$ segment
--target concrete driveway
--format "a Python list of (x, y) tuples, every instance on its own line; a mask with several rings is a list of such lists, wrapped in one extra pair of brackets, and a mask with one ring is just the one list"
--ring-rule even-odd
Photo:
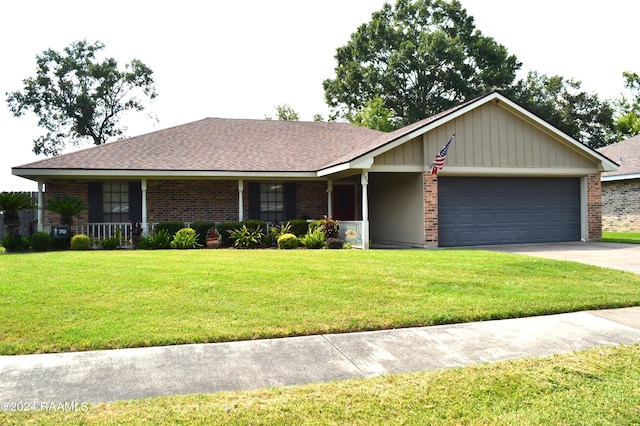
[(596, 242), (565, 242), (562, 243), (526, 244), (503, 245), (474, 247), (478, 249), (500, 252), (512, 253), (535, 256), (559, 260), (566, 260), (636, 273), (640, 273), (640, 244), (627, 244)]

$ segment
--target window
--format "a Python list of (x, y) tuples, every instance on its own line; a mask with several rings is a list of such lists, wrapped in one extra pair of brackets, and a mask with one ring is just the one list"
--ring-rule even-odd
[(111, 223), (124, 222), (129, 222), (129, 184), (124, 182), (104, 182), (102, 189), (102, 205), (103, 221)]
[(260, 220), (271, 222), (282, 222), (284, 219), (284, 186), (280, 183), (260, 183)]

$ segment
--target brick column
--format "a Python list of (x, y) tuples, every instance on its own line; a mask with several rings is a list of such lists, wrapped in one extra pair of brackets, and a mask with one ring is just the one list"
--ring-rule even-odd
[(426, 247), (438, 247), (438, 182), (437, 175), (433, 175), (429, 173), (424, 173), (423, 176), (424, 219), (424, 241)]
[(598, 239), (602, 239), (602, 210), (601, 183), (600, 174), (592, 174), (587, 176), (587, 210), (588, 234), (587, 236), (588, 240)]

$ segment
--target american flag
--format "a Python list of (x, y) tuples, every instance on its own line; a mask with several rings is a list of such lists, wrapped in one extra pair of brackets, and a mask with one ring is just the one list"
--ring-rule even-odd
[(449, 146), (455, 137), (455, 132), (449, 139), (442, 149), (439, 152), (436, 156), (432, 164), (431, 171), (431, 175), (437, 175), (439, 170), (442, 170), (445, 162)]

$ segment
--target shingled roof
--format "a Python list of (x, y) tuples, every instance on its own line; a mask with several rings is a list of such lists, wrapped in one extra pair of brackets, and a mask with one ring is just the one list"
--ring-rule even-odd
[(598, 151), (605, 156), (618, 163), (620, 167), (617, 171), (607, 172), (602, 174), (603, 180), (615, 180), (631, 178), (640, 178), (640, 134), (617, 143), (600, 148)]

